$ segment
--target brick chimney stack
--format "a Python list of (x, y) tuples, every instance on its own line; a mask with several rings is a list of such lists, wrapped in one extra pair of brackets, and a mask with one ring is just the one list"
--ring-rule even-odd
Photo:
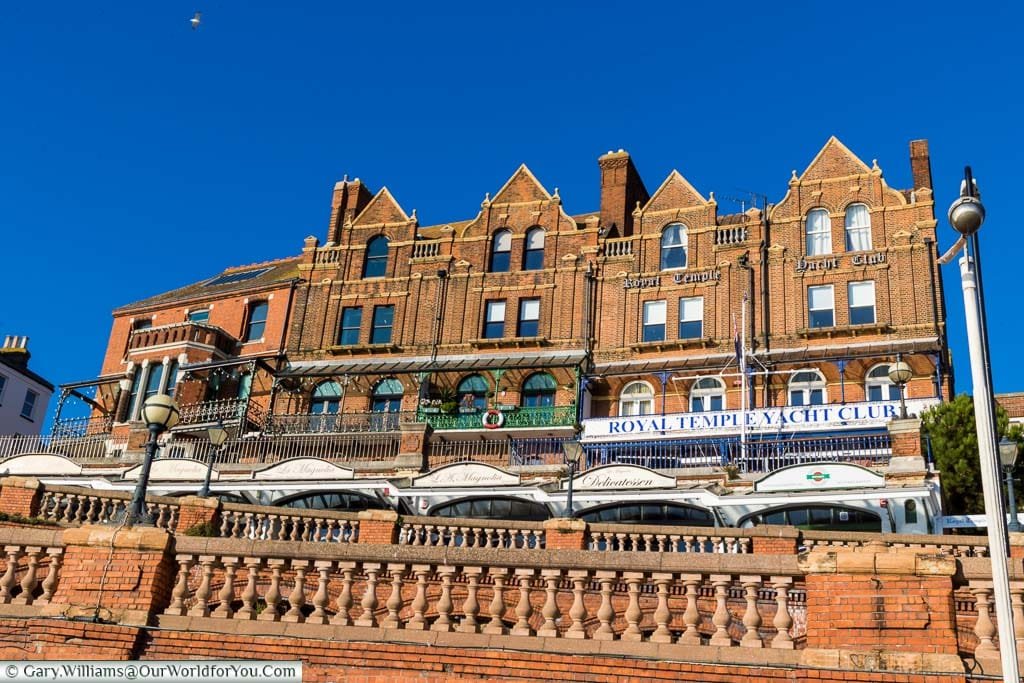
[(929, 147), (927, 139), (915, 140), (910, 142), (910, 159), (914, 190), (925, 188), (932, 189), (932, 179), (930, 163)]
[(353, 220), (372, 199), (372, 195), (366, 186), (357, 178), (349, 182), (346, 176), (343, 180), (336, 183), (333, 193), (330, 222), (326, 240), (336, 245), (340, 243), (342, 229), (345, 223)]
[(25, 336), (7, 335), (6, 334), (3, 345), (0, 349), (0, 353), (9, 365), (23, 369), (27, 369), (30, 354), (27, 347), (28, 345), (29, 337)]
[(628, 153), (621, 149), (616, 152), (610, 151), (598, 159), (601, 175), (600, 225), (604, 230), (605, 235), (629, 236), (633, 232), (633, 211), (637, 202), (644, 203), (649, 199), (649, 195)]

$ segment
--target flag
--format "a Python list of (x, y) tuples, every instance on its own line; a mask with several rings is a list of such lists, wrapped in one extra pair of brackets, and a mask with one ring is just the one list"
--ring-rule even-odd
[(739, 327), (737, 326), (735, 314), (733, 317), (734, 345), (737, 365), (742, 369), (744, 364), (742, 344), (741, 340)]

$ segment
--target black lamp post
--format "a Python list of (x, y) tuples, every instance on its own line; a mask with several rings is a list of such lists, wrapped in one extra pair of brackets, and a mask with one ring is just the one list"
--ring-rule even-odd
[(1004, 436), (1000, 441), (998, 447), (1000, 460), (1005, 476), (1007, 491), (1008, 508), (1010, 520), (1007, 526), (1009, 532), (1021, 532), (1021, 526), (1018, 520), (1018, 510), (1014, 491), (1013, 472), (1018, 456), (1019, 451), (1018, 444)]
[(583, 451), (581, 443), (576, 440), (567, 440), (562, 443), (563, 455), (563, 464), (567, 466), (568, 470), (568, 478), (566, 504), (565, 512), (563, 516), (567, 518), (571, 518), (573, 513), (573, 488), (574, 480), (580, 457)]
[(203, 484), (199, 492), (199, 496), (207, 498), (210, 494), (210, 486), (213, 467), (216, 456), (226, 441), (228, 436), (227, 430), (223, 428), (223, 422), (219, 419), (216, 426), (207, 428), (207, 434), (212, 447), (208, 460), (208, 464)]
[(164, 394), (156, 394), (145, 401), (140, 415), (149, 429), (150, 437), (146, 444), (146, 450), (142, 468), (126, 517), (126, 526), (145, 525), (153, 525), (153, 518), (146, 513), (145, 498), (148, 486), (151, 466), (157, 450), (157, 439), (160, 434), (176, 425), (179, 421), (179, 408), (171, 397)]
[(905, 401), (905, 386), (912, 376), (912, 371), (910, 365), (903, 361), (898, 354), (896, 363), (892, 364), (889, 371), (888, 376), (891, 381), (898, 386), (900, 395), (900, 403), (901, 409), (900, 416), (902, 420), (908, 417)]

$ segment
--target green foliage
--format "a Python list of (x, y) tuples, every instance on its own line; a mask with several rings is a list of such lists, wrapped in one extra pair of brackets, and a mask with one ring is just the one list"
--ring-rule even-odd
[[(978, 445), (973, 399), (964, 393), (951, 401), (940, 404), (922, 413), (922, 432), (930, 438), (931, 448), (935, 464), (940, 473), (945, 514), (975, 514), (984, 512)], [(996, 416), (998, 438), (1006, 435), (1021, 442), (1021, 428), (1016, 425), (1010, 430), (1007, 413), (997, 405)], [(1019, 479), (1021, 469), (1019, 465), (1014, 479)]]
[(211, 522), (208, 521), (199, 523), (187, 529), (182, 533), (186, 536), (197, 537), (219, 537), (219, 531), (216, 526)]
[(16, 524), (56, 527), (58, 525), (48, 520), (36, 517), (25, 517), (21, 515), (0, 512), (0, 522), (8, 522)]

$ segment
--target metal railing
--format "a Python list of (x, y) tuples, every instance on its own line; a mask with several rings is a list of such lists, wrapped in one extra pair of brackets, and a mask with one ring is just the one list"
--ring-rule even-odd
[(73, 438), (103, 434), (109, 434), (113, 424), (113, 415), (106, 416), (73, 418), (67, 418), (54, 422), (50, 434), (51, 438), (58, 439)]
[(185, 405), (180, 408), (180, 425), (186, 425), (212, 423), (219, 421), (227, 422), (244, 419), (250, 425), (261, 427), (265, 421), (265, 415), (262, 407), (246, 398), (236, 398), (232, 399), (220, 399)]
[(625, 464), (638, 465), (658, 470), (733, 466), (744, 472), (771, 472), (787, 466), (816, 462), (841, 462), (872, 466), (887, 465), (891, 456), (891, 440), (888, 434), (865, 435), (769, 440), (751, 440), (742, 445), (738, 437), (723, 438), (601, 443), (585, 443), (586, 468), (609, 464)]
[[(502, 429), (515, 428), (572, 426), (576, 419), (576, 405), (528, 407), (517, 407), (513, 410), (501, 411), (503, 418)], [(427, 413), (421, 410), (417, 414), (417, 421), (428, 423), (435, 430), (455, 430), (484, 429), (484, 410), (455, 414), (437, 414)]]
[(414, 421), (417, 415), (413, 412), (371, 412), (359, 413), (347, 412), (342, 414), (273, 414), (268, 416), (265, 431), (272, 434), (318, 434), (364, 432), (394, 432), (399, 430), (400, 424)]
[(398, 456), (400, 448), (400, 436), (396, 433), (362, 433), (358, 434), (288, 435), (267, 435), (230, 439), (217, 451), (208, 440), (198, 439), (191, 441), (171, 441), (161, 452), (163, 458), (192, 458), (207, 461), (215, 449), (214, 460), (215, 464), (271, 464), (292, 458), (307, 457), (318, 458), (341, 464), (392, 461)]
[(472, 461), (487, 463), (500, 466), (519, 466), (560, 465), (563, 461), (562, 443), (573, 440), (568, 437), (548, 437), (544, 438), (489, 440), (430, 441), (428, 445), (428, 463), (431, 468), (453, 463)]
[(114, 438), (108, 432), (84, 436), (74, 437), (56, 437), (48, 435), (33, 435), (29, 436), (13, 435), (0, 436), (0, 460), (22, 454), (39, 453), (61, 455), (75, 461), (102, 460), (119, 457), (127, 444), (127, 437)]

